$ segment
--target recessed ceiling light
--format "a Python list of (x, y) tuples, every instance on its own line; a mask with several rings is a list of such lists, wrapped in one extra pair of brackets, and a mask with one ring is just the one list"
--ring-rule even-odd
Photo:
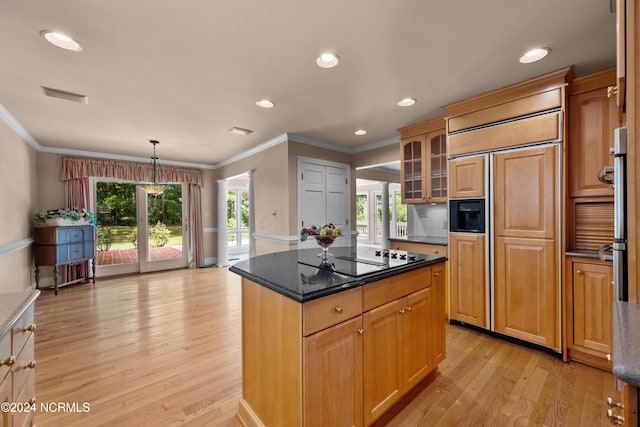
[(254, 131), (251, 130), (237, 127), (233, 127), (230, 129), (228, 129), (228, 132), (240, 135), (248, 135)]
[(413, 98), (405, 98), (397, 102), (397, 105), (403, 107), (413, 106), (417, 101)]
[(255, 102), (256, 105), (262, 108), (267, 108), (265, 109), (272, 108), (275, 106), (275, 103), (268, 99), (261, 99)]
[(528, 51), (520, 57), (519, 62), (522, 63), (530, 63), (538, 61), (542, 59), (547, 56), (550, 52), (550, 48), (536, 48)]
[(338, 65), (340, 61), (339, 57), (335, 54), (327, 52), (320, 55), (316, 60), (317, 65), (323, 68), (332, 68)]
[(364, 135), (368, 132), (367, 131), (363, 129), (359, 129), (355, 131), (354, 134), (360, 136)]
[(82, 50), (83, 48), (79, 42), (65, 34), (46, 30), (39, 32), (47, 41), (57, 47), (64, 49), (78, 52)]

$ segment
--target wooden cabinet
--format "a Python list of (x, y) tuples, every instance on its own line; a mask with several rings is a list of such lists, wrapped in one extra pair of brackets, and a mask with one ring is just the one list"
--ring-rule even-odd
[(606, 356), (611, 354), (612, 334), (613, 276), (611, 263), (592, 259), (567, 257), (566, 272), (567, 352), (570, 359), (580, 361), (587, 364), (607, 370), (612, 368)]
[(438, 118), (413, 125), (400, 129), (401, 137), (400, 147), (401, 151), (401, 191), (403, 203), (443, 203), (447, 201), (447, 148), (444, 118)]
[(447, 305), (439, 303), (446, 301), (447, 294), (446, 267), (448, 263), (440, 263), (432, 266), (432, 294), (433, 302), (431, 314), (432, 314), (431, 323), (434, 326), (431, 328), (432, 334), (432, 339), (431, 343), (433, 359), (433, 365), (436, 366), (445, 359), (446, 353), (446, 334), (447, 312)]
[(426, 159), (424, 154), (426, 153), (426, 142), (425, 135), (418, 135), (411, 138), (401, 140), (401, 191), (403, 203), (424, 203), (427, 198), (427, 191), (425, 182), (426, 178)]
[(405, 251), (419, 253), (423, 254), (432, 255), (447, 256), (447, 246), (445, 245), (426, 244), (422, 243), (403, 241), (404, 242), (394, 241), (396, 240), (390, 242), (390, 249), (395, 250)]
[(558, 148), (555, 144), (539, 147), (516, 150), (494, 155), (494, 226), (494, 293), (493, 298), (495, 331), (517, 338), (555, 349), (560, 349), (559, 260), (559, 232), (557, 224), (560, 210), (558, 191)]
[(444, 270), (443, 262), (301, 304), (243, 277), (242, 284), (243, 395), (238, 414), (244, 425), (347, 426), (369, 425), (434, 369), (444, 357), (444, 282), (441, 278)]
[(449, 238), (450, 289), (451, 297), (450, 318), (488, 329), (486, 309), (486, 243), (484, 234), (460, 233), (450, 233)]
[(362, 386), (363, 371), (362, 366), (363, 360), (362, 315), (355, 318), (304, 338), (304, 348), (303, 357), (305, 361), (303, 379), (304, 401), (304, 426), (363, 426), (363, 401)]
[(485, 197), (485, 160), (486, 156), (471, 156), (462, 158), (454, 159), (449, 162), (450, 198), (462, 198)]
[(397, 400), (420, 381), (432, 370), (433, 352), (431, 346), (432, 339), (429, 325), (432, 315), (432, 291), (429, 287), (369, 311), (363, 315), (364, 341), (364, 370), (365, 374), (364, 385), (364, 420), (366, 426), (387, 411)]
[(0, 411), (1, 427), (27, 427), (32, 426), (35, 412), (35, 371), (36, 363), (34, 355), (34, 336), (35, 328), (33, 303), (39, 292), (34, 293), (7, 294), (2, 296), (22, 303), (16, 310), (17, 316), (14, 322), (10, 324), (6, 334), (0, 337), (0, 403), (4, 402), (27, 405), (29, 410), (12, 411), (6, 412)]
[(427, 189), (428, 187), (427, 199), (429, 202), (442, 203), (446, 202), (448, 194), (447, 179), (447, 160), (446, 137), (445, 128), (437, 131), (431, 132), (426, 135), (427, 155), (427, 172)]
[[(94, 236), (94, 227), (90, 225), (79, 226), (38, 227), (34, 229), (34, 243), (33, 241), (36, 285), (40, 290), (40, 266), (54, 266), (54, 288), (56, 295), (60, 286), (81, 282), (86, 283), (90, 277), (95, 284), (95, 261), (91, 273), (85, 271), (84, 276), (81, 272), (80, 263), (93, 259), (95, 251)], [(63, 265), (76, 265), (76, 278), (59, 284), (60, 272), (58, 268)]]
[(607, 417), (612, 425), (621, 425), (635, 427), (640, 425), (638, 416), (639, 392), (638, 387), (632, 385), (620, 380), (616, 380), (616, 392), (615, 396), (608, 396), (606, 400), (607, 408)]
[(522, 149), (494, 155), (494, 212), (495, 236), (554, 239), (558, 233), (557, 222), (559, 207), (558, 183), (559, 179), (557, 169), (558, 147), (554, 145)]
[(502, 237), (498, 236), (495, 242), (495, 264), (494, 307), (495, 331), (510, 336), (550, 348), (559, 348), (559, 321), (557, 252), (555, 240)]
[(613, 185), (601, 182), (598, 178), (598, 174), (604, 167), (613, 165), (613, 156), (609, 155), (609, 150), (614, 144), (614, 129), (620, 126), (615, 96), (610, 96), (607, 86), (615, 85), (615, 70), (613, 69), (576, 79), (572, 84), (569, 100), (569, 197), (582, 197), (613, 196)]

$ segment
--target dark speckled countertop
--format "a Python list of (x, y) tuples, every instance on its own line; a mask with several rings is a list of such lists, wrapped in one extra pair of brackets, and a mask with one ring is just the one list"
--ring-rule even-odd
[(616, 301), (613, 308), (613, 372), (616, 377), (630, 384), (640, 387), (640, 304)]
[(448, 244), (448, 239), (446, 238), (429, 236), (413, 235), (407, 235), (406, 238), (389, 238), (389, 241), (404, 242), (427, 244), (447, 246)]
[(328, 250), (333, 256), (329, 257), (328, 264), (323, 264), (320, 255), (321, 249), (305, 249), (279, 252), (257, 256), (235, 264), (228, 270), (299, 302), (304, 302), (356, 287), (408, 271), (445, 261), (445, 257), (410, 253), (402, 251), (390, 251), (389, 256), (376, 255), (376, 250), (369, 248), (333, 247)]

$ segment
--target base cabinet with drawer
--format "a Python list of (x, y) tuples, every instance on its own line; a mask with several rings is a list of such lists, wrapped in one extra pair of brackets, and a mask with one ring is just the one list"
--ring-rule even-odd
[[(0, 311), (14, 312), (18, 314), (9, 325), (0, 325), (0, 331), (6, 331), (0, 338), (0, 402), (12, 405), (35, 405), (35, 373), (36, 363), (34, 353), (34, 335), (36, 328), (34, 321), (34, 309), (33, 304), (40, 291), (29, 291), (22, 293), (2, 294), (0, 298), (5, 298), (0, 304)], [(1, 427), (29, 427), (34, 425), (35, 410), (21, 410), (15, 406), (13, 410), (0, 412)], [(9, 302), (18, 301), (18, 306), (9, 307)]]
[(301, 304), (247, 279), (242, 278), (243, 395), (237, 415), (245, 426), (297, 425), (306, 427), (319, 426), (368, 426), (377, 419), (399, 399), (437, 367), (437, 362), (444, 358), (444, 339), (446, 320), (444, 316), (444, 263), (442, 262)]
[[(40, 290), (40, 266), (50, 266), (54, 267), (53, 275), (54, 281), (53, 287), (56, 295), (60, 286), (81, 282), (86, 283), (90, 278), (95, 284), (95, 261), (90, 274), (87, 270), (83, 276), (80, 271), (80, 263), (94, 259), (95, 254), (94, 227), (90, 225), (77, 226), (37, 227), (34, 230), (34, 243), (33, 241), (36, 285)], [(65, 265), (76, 265), (76, 278), (61, 284), (59, 278), (60, 274), (59, 267)]]

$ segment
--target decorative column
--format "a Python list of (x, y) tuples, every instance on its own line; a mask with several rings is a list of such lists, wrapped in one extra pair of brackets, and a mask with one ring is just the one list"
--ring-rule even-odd
[(390, 225), (389, 216), (389, 182), (382, 182), (382, 193), (381, 197), (382, 199), (381, 204), (382, 224), (382, 240), (381, 245), (383, 250), (388, 250), (390, 246), (389, 237), (390, 236), (389, 229), (389, 223)]
[(217, 234), (218, 238), (217, 251), (217, 267), (223, 267), (228, 266), (228, 251), (227, 228), (227, 195), (226, 180), (218, 180), (218, 209)]
[(249, 186), (248, 190), (249, 206), (249, 257), (255, 257), (255, 240), (254, 236), (255, 230), (255, 217), (254, 194), (254, 175), (255, 169), (248, 170)]

